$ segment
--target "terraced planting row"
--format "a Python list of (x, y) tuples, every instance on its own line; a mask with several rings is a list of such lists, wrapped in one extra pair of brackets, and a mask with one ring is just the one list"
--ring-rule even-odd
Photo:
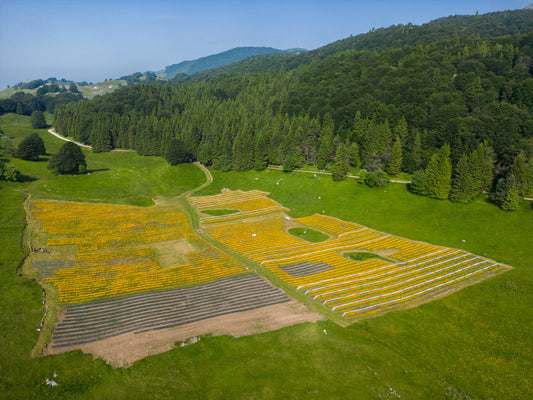
[(285, 211), (288, 209), (271, 199), (267, 197), (268, 193), (255, 190), (248, 192), (225, 190), (220, 194), (212, 196), (198, 197), (190, 197), (191, 204), (201, 211), (219, 209), (234, 209), (238, 212), (223, 215), (201, 216), (199, 221), (204, 224), (229, 221), (259, 216), (281, 211)]
[[(247, 222), (243, 221), (208, 227), (206, 231), (218, 240), (234, 250), (267, 268), (281, 279), (342, 316), (352, 319), (397, 308), (401, 308), (429, 300), (443, 293), (453, 291), (502, 271), (506, 268), (500, 264), (466, 252), (414, 241), (381, 233), (363, 226), (318, 214), (293, 220), (299, 223), (328, 234), (331, 238), (319, 243), (309, 243), (287, 233), (287, 220), (281, 217), (275, 217), (259, 221)], [(391, 260), (372, 258), (362, 261), (356, 261), (342, 255), (353, 251), (380, 254)]]
[(247, 274), (189, 287), (139, 294), (118, 299), (68, 306), (64, 318), (57, 326), (52, 339), (53, 348), (77, 346), (130, 332), (138, 333), (175, 327), (185, 324), (236, 312), (245, 311), (290, 301), (289, 297), (282, 291), (272, 286), (257, 275)]

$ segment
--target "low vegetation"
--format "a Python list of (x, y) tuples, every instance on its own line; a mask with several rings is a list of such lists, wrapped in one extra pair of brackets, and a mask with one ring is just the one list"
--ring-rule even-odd
[(316, 243), (321, 242), (329, 238), (328, 236), (318, 231), (308, 228), (291, 228), (288, 232), (292, 235), (303, 239), (309, 242)]

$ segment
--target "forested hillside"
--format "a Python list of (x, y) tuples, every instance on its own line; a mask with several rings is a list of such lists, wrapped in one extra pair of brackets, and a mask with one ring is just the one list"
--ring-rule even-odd
[[(167, 148), (176, 148), (176, 142), (193, 158), (222, 170), (262, 169), (268, 164), (284, 164), (288, 169), (314, 163), (319, 169), (331, 167), (341, 180), (350, 164), (372, 172), (383, 170), (393, 175), (402, 171), (417, 174), (423, 183), (419, 193), (439, 198), (449, 197), (465, 202), (485, 190), (495, 190), (498, 182), (500, 195), (504, 197), (511, 187), (523, 196), (531, 192), (531, 160), (533, 148), (533, 10), (522, 10), (469, 17), (450, 17), (420, 26), (395, 26), (344, 40), (302, 55), (274, 55), (257, 57), (188, 82), (128, 87), (97, 99), (58, 106), (54, 117), (58, 132), (94, 146), (95, 151), (107, 151), (116, 147), (131, 148), (144, 155), (164, 155)], [(444, 159), (444, 188), (437, 194), (431, 187), (431, 172), (438, 154)], [(468, 189), (458, 189), (459, 176), (467, 180)], [(466, 197), (451, 195), (455, 191), (470, 191)]]

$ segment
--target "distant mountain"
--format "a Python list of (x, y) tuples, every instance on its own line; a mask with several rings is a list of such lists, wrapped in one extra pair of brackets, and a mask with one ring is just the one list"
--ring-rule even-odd
[(524, 7), (524, 9), (533, 9), (533, 3), (532, 3), (529, 5)]
[(297, 54), (307, 51), (304, 49), (294, 49), (282, 50), (269, 47), (238, 47), (227, 51), (193, 60), (188, 61), (184, 61), (180, 63), (171, 65), (156, 73), (159, 78), (167, 79), (171, 79), (180, 74), (188, 75), (205, 70), (219, 67), (254, 56), (268, 54), (276, 54), (280, 53), (291, 54)]

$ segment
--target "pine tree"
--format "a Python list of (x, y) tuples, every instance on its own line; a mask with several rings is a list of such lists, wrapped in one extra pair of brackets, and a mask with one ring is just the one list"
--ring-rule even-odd
[(416, 194), (424, 196), (428, 196), (427, 183), (427, 177), (425, 171), (419, 170), (413, 173), (411, 178), (411, 182), (409, 185), (409, 191)]
[(447, 199), (451, 188), (451, 175), (452, 169), (450, 157), (450, 147), (447, 143), (436, 153), (432, 157), (425, 171), (426, 177), (428, 196), (437, 199)]
[(396, 175), (400, 173), (403, 161), (401, 140), (399, 135), (397, 134), (388, 160), (386, 172), (391, 175)]
[(256, 141), (254, 155), (254, 169), (258, 171), (264, 170), (268, 165), (268, 151), (264, 137), (261, 133), (259, 135)]
[(241, 135), (237, 135), (234, 139), (232, 149), (232, 161), (233, 169), (237, 171), (242, 171), (246, 170), (246, 156), (245, 147)]
[(284, 159), (282, 167), (284, 173), (285, 172), (291, 172), (294, 170), (295, 166), (295, 158), (293, 154), (287, 154)]
[(452, 183), (452, 188), (449, 196), (451, 201), (465, 203), (471, 200), (474, 196), (475, 191), (474, 188), (474, 178), (472, 172), (471, 164), (469, 162), (469, 158), (465, 153), (460, 159), (454, 171)]
[(349, 159), (346, 147), (342, 142), (338, 146), (335, 159), (333, 164), (331, 168), (332, 176), (333, 180), (336, 181), (343, 180), (346, 176), (348, 172), (349, 168)]
[(317, 169), (321, 170), (325, 169), (327, 165), (330, 161), (332, 145), (332, 138), (329, 134), (322, 137), (319, 148), (317, 158)]
[(531, 192), (532, 187), (532, 183), (531, 170), (527, 162), (527, 159), (524, 152), (522, 150), (516, 157), (513, 164), (511, 168), (511, 172), (514, 176), (516, 181), (516, 190), (520, 196), (524, 197), (528, 196)]
[(185, 148), (184, 144), (180, 139), (172, 138), (168, 143), (163, 154), (168, 163), (173, 166), (179, 164), (185, 163), (189, 161), (190, 155)]
[(395, 130), (395, 134), (400, 137), (401, 141), (405, 141), (408, 135), (409, 135), (409, 131), (407, 122), (404, 116), (402, 116)]
[(357, 170), (357, 168), (359, 168), (361, 164), (359, 152), (359, 148), (358, 144), (354, 142), (353, 144), (352, 142), (349, 148), (349, 152), (350, 166), (351, 166)]
[(503, 200), (500, 206), (503, 210), (508, 211), (514, 211), (520, 208), (521, 197), (518, 191), (518, 190), (513, 187), (512, 187), (507, 190), (507, 191)]

